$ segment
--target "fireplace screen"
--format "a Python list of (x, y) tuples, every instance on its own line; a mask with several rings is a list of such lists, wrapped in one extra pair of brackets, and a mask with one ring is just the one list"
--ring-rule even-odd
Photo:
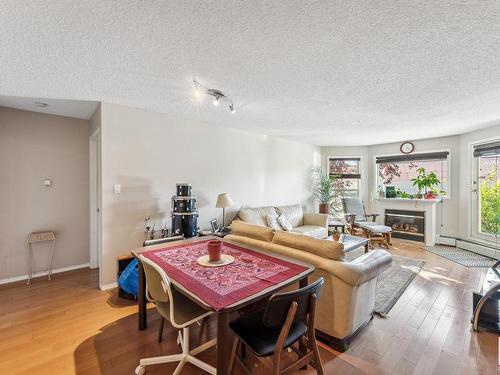
[(394, 237), (425, 242), (425, 215), (423, 211), (398, 210), (392, 209), (385, 209), (385, 225), (391, 227), (393, 231), (392, 236)]

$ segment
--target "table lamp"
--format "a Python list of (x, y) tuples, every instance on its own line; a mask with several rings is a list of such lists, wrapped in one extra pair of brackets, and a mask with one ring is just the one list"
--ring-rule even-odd
[(233, 206), (234, 203), (230, 196), (226, 193), (222, 193), (218, 195), (218, 196), (216, 204), (216, 208), (222, 208), (223, 210), (223, 221), (222, 226), (224, 229), (225, 225), (225, 208)]

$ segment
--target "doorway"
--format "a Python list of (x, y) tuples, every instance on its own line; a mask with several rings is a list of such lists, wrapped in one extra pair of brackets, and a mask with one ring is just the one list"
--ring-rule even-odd
[(100, 268), (101, 260), (101, 144), (100, 129), (97, 129), (90, 137), (89, 143), (90, 159), (90, 263), (90, 268)]
[(490, 146), (494, 143), (487, 143), (474, 146), (475, 150), (474, 153), (472, 173), (473, 179), (473, 188), (471, 189), (472, 197), (472, 235), (477, 238), (494, 244), (498, 246), (500, 234), (500, 153), (492, 151)]

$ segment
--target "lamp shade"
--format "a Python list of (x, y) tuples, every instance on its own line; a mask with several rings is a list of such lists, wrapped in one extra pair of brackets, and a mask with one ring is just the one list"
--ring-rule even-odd
[(230, 196), (226, 193), (222, 193), (218, 195), (218, 196), (216, 204), (216, 208), (225, 208), (233, 206), (234, 203)]

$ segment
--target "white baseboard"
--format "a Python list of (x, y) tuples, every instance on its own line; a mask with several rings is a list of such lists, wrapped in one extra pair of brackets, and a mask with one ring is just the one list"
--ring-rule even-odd
[(109, 290), (114, 288), (118, 287), (118, 283), (116, 282), (111, 283), (102, 285), (100, 285), (100, 289), (103, 291)]
[[(89, 263), (84, 263), (86, 264), (75, 265), (52, 270), (53, 275), (54, 274), (89, 267)], [(0, 284), (5, 284), (19, 281), (26, 280), (30, 277), (26, 274), (27, 275), (22, 275), (9, 278), (1, 279), (0, 280)], [(44, 271), (34, 272), (32, 278), (34, 278), (42, 276), (46, 276), (48, 275), (48, 271)]]

